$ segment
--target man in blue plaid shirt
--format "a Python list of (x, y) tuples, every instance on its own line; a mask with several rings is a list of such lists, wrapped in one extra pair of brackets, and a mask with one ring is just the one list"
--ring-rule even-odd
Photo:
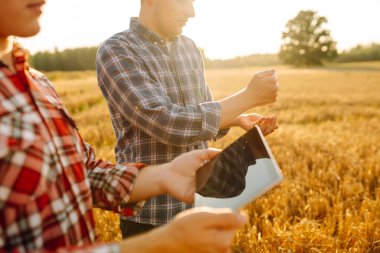
[[(142, 0), (139, 18), (131, 18), (130, 29), (116, 34), (107, 40), (100, 46), (96, 59), (98, 82), (101, 90), (107, 101), (117, 141), (115, 151), (117, 162), (140, 162), (148, 164), (157, 164), (167, 162), (187, 151), (207, 148), (207, 141), (223, 137), (231, 126), (239, 126), (247, 130), (259, 123), (265, 135), (277, 129), (276, 117), (265, 117), (255, 114), (241, 114), (252, 108), (275, 102), (278, 90), (277, 78), (274, 69), (256, 74), (244, 89), (220, 101), (213, 101), (211, 94), (206, 82), (202, 55), (193, 41), (180, 34), (188, 19), (194, 16), (193, 0)], [(139, 215), (131, 218), (121, 218), (121, 228), (123, 237), (134, 235), (166, 223), (178, 213), (193, 206), (179, 201), (167, 194), (149, 199)]]

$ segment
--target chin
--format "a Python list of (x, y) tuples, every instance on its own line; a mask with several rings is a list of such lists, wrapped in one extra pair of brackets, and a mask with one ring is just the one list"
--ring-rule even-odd
[(178, 36), (182, 34), (183, 28), (182, 27), (179, 29), (178, 29), (177, 33), (178, 31), (177, 36)]
[(181, 28), (180, 30), (173, 32), (172, 36), (173, 35), (172, 37), (176, 37), (181, 35), (182, 33), (182, 29)]
[(21, 31), (18, 32), (20, 33), (14, 34), (18, 37), (22, 37), (24, 38), (31, 37), (39, 33), (40, 29), (40, 26), (38, 25), (35, 26), (25, 27), (26, 28)]

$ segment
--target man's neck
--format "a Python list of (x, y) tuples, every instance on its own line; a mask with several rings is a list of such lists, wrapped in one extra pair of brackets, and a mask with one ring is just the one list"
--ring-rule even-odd
[(13, 67), (12, 56), (13, 41), (13, 37), (9, 36), (4, 38), (2, 37), (0, 37), (0, 60), (8, 66), (11, 70), (12, 71), (14, 71)]
[(138, 19), (141, 24), (150, 31), (156, 34), (161, 37), (161, 38), (167, 42), (170, 41), (170, 38), (168, 38), (160, 34), (158, 30), (155, 28), (154, 23), (151, 18), (147, 15), (146, 15), (142, 12), (141, 11)]

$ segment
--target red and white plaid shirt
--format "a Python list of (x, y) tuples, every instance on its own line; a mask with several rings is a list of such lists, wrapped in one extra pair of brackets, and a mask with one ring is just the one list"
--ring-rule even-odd
[(139, 210), (140, 205), (128, 206), (129, 198), (133, 183), (141, 164), (114, 165), (101, 160), (96, 160), (92, 148), (81, 139), (74, 122), (67, 113), (54, 89), (46, 77), (40, 73), (27, 67), (26, 62), (27, 53), (16, 44), (12, 53), (17, 73), (12, 73), (4, 63), (0, 62), (0, 252), (48, 252), (52, 251), (65, 252), (119, 252), (118, 245), (93, 244), (95, 240), (94, 223), (92, 211), (93, 206), (115, 211), (128, 216)]

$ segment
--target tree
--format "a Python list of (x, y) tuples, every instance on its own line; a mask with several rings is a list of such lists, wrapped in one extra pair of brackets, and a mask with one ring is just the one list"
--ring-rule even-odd
[(282, 34), (282, 44), (279, 55), (280, 60), (287, 64), (291, 64), (297, 66), (304, 66), (321, 65), (324, 60), (331, 60), (337, 56), (336, 43), (330, 35), (330, 31), (324, 27), (327, 22), (326, 18), (322, 16), (318, 16), (316, 12), (312, 11), (301, 11), (296, 17), (288, 21), (286, 25), (285, 30)]

